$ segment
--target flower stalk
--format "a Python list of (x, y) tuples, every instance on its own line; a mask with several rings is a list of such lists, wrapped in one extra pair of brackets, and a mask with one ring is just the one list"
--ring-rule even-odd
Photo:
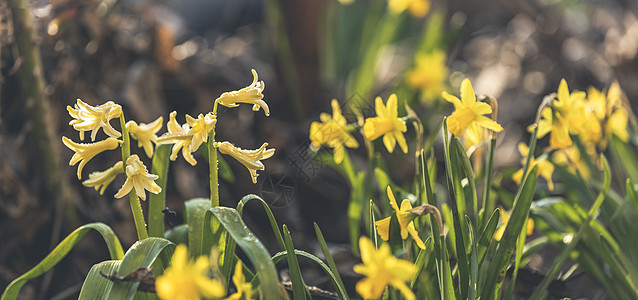
[[(211, 208), (219, 206), (219, 184), (217, 150), (217, 146), (215, 143), (215, 136), (216, 124), (215, 124), (209, 134), (207, 145), (209, 165), (210, 188), (210, 192)], [(218, 101), (216, 100), (213, 107), (213, 115), (217, 116)]]
[[(128, 193), (130, 205), (138, 238), (138, 240), (142, 240), (148, 238), (148, 234), (145, 222), (142, 208), (137, 195), (134, 188)], [(130, 156), (130, 138), (123, 112), (120, 116), (120, 122), (122, 133), (122, 161), (126, 162)], [(126, 168), (126, 164), (123, 164), (123, 168)], [(126, 169), (123, 170), (126, 172)]]

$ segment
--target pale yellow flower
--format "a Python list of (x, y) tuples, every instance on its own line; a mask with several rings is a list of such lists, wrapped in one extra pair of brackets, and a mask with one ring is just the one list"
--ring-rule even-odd
[(388, 152), (392, 153), (395, 147), (397, 142), (404, 153), (407, 153), (408, 147), (403, 132), (407, 131), (406, 122), (398, 117), (398, 102), (396, 94), (391, 94), (385, 106), (380, 96), (375, 99), (375, 110), (377, 115), (378, 116), (366, 119), (363, 128), (365, 138), (371, 141), (375, 140), (381, 136), (383, 136), (383, 142)]
[(205, 114), (207, 115), (199, 114), (197, 120), (187, 114), (186, 116), (186, 120), (190, 127), (188, 134), (192, 136), (191, 144), (191, 151), (196, 151), (202, 143), (207, 142), (209, 133), (214, 127), (217, 121), (216, 115), (210, 113)]
[(115, 138), (110, 137), (105, 140), (93, 143), (76, 143), (72, 141), (66, 137), (62, 137), (62, 140), (65, 146), (74, 151), (75, 153), (70, 160), (69, 165), (72, 166), (79, 162), (77, 173), (78, 179), (81, 179), (81, 173), (83, 168), (86, 164), (89, 161), (96, 155), (104, 151), (116, 149), (119, 145), (119, 141)]
[[(604, 93), (592, 87), (588, 89), (588, 100), (587, 106), (589, 111), (593, 112), (598, 122), (594, 125), (594, 120), (588, 119), (587, 124), (593, 124), (589, 126), (599, 126), (595, 129), (601, 130), (601, 138), (593, 142), (597, 142), (601, 149), (605, 149), (609, 138), (613, 135), (617, 136), (621, 140), (625, 142), (629, 141), (629, 133), (627, 129), (629, 120), (629, 112), (623, 107), (622, 96), (622, 90), (617, 82), (613, 82), (609, 88), (606, 97)], [(587, 140), (587, 136), (583, 137)]]
[(123, 162), (119, 160), (115, 165), (104, 171), (93, 172), (89, 174), (89, 179), (85, 180), (82, 184), (88, 187), (94, 187), (96, 191), (99, 190), (101, 195), (103, 194), (107, 187), (119, 174), (124, 173)]
[(243, 273), (241, 261), (238, 260), (236, 265), (234, 274), (232, 279), (235, 286), (237, 290), (237, 292), (227, 297), (226, 300), (248, 300), (253, 299), (253, 290), (252, 286), (250, 282), (246, 282), (246, 280)]
[(121, 198), (126, 195), (134, 188), (136, 193), (142, 200), (146, 200), (146, 196), (145, 189), (152, 193), (157, 194), (161, 192), (161, 188), (153, 181), (159, 178), (159, 175), (149, 174), (146, 167), (142, 162), (137, 155), (132, 155), (127, 159), (125, 171), (127, 178), (124, 184), (114, 197), (117, 198)]
[(445, 82), (448, 75), (448, 70), (445, 64), (446, 60), (446, 55), (444, 51), (440, 50), (436, 50), (426, 54), (421, 54), (416, 57), (416, 63), (415, 67), (406, 73), (406, 82), (413, 88), (421, 90), (421, 100), (426, 103), (431, 103), (439, 97), (445, 88)]
[(269, 108), (265, 101), (262, 100), (264, 96), (262, 93), (265, 87), (264, 81), (258, 81), (258, 77), (257, 72), (253, 69), (251, 71), (254, 78), (252, 84), (237, 91), (225, 92), (215, 100), (220, 104), (231, 108), (236, 107), (241, 103), (253, 104), (253, 111), (258, 111), (261, 107), (264, 111), (266, 116), (269, 116)]
[(266, 169), (261, 161), (262, 160), (272, 157), (275, 151), (275, 148), (266, 149), (268, 143), (263, 143), (259, 149), (253, 150), (245, 150), (235, 146), (229, 142), (225, 141), (217, 144), (219, 151), (224, 154), (229, 155), (236, 159), (236, 160), (242, 164), (249, 170), (253, 183), (256, 183), (258, 175), (256, 171), (260, 170)]
[(400, 291), (405, 299), (410, 300), (415, 300), (415, 295), (406, 284), (414, 275), (418, 270), (411, 262), (394, 257), (391, 252), (389, 245), (384, 243), (377, 250), (372, 242), (369, 238), (362, 236), (359, 241), (362, 263), (354, 266), (354, 272), (367, 276), (356, 284), (356, 292), (364, 299), (379, 299), (388, 285), (390, 285)]
[(188, 254), (188, 248), (184, 245), (180, 243), (175, 250), (171, 259), (171, 265), (165, 270), (163, 275), (159, 276), (155, 282), (156, 291), (159, 298), (165, 300), (182, 300), (220, 298), (224, 296), (226, 292), (225, 287), (217, 280), (208, 277), (209, 269), (209, 259), (205, 256), (201, 256), (194, 262), (189, 259)]
[(454, 105), (455, 111), (446, 120), (449, 132), (453, 134), (456, 137), (460, 137), (465, 132), (469, 125), (473, 124), (497, 132), (504, 130), (498, 123), (483, 115), (492, 113), (492, 109), (490, 105), (486, 103), (476, 101), (476, 97), (470, 81), (467, 78), (462, 81), (460, 89), (461, 95), (461, 99), (446, 92), (442, 93), (443, 98)]
[(429, 0), (388, 0), (388, 6), (391, 12), (395, 14), (398, 14), (406, 10), (407, 10), (415, 17), (419, 18), (423, 17), (428, 13), (430, 9), (430, 5), (431, 5)]
[(349, 132), (351, 129), (347, 127), (347, 122), (340, 109), (339, 104), (336, 99), (333, 99), (331, 103), (333, 114), (332, 116), (323, 112), (320, 116), (321, 123), (317, 122), (311, 122), (309, 137), (313, 146), (320, 147), (318, 146), (325, 145), (334, 149), (334, 160), (336, 164), (340, 164), (343, 160), (346, 152), (345, 147), (352, 148), (356, 148), (360, 145)]
[[(528, 175), (534, 166), (537, 166), (537, 174), (542, 177), (547, 181), (549, 190), (552, 191), (554, 187), (552, 179), (552, 175), (554, 171), (554, 165), (545, 158), (535, 159), (532, 155), (530, 162), (528, 170)], [(529, 148), (526, 144), (521, 142), (518, 146), (518, 150), (522, 156), (521, 164), (525, 165), (526, 158), (529, 152)], [(521, 168), (516, 172), (512, 175), (512, 179), (518, 184), (520, 184), (522, 180), (523, 174), (523, 169)]]
[[(502, 207), (499, 211), (501, 225), (498, 227), (494, 234), (493, 238), (498, 241), (500, 241), (501, 240), (507, 225), (509, 221), (509, 216), (508, 212), (504, 209)], [(528, 218), (527, 222), (526, 223), (526, 235), (530, 236), (533, 232), (534, 226), (534, 222), (532, 218)]]
[(128, 129), (131, 136), (138, 141), (138, 147), (143, 148), (147, 156), (150, 158), (153, 156), (154, 149), (153, 144), (157, 141), (157, 137), (156, 133), (162, 128), (163, 119), (160, 115), (160, 117), (151, 123), (148, 124), (142, 123), (138, 125), (135, 121), (129, 121), (126, 125)]
[[(400, 209), (398, 206), (390, 186), (387, 186), (387, 194), (390, 200), (391, 207), (394, 209), (400, 227), (401, 237), (403, 239), (407, 239), (408, 234), (412, 237), (421, 249), (425, 249), (425, 245), (419, 236), (413, 221), (418, 215), (417, 215), (408, 211), (413, 208), (409, 200), (405, 199), (402, 201)], [(379, 235), (384, 241), (388, 241), (390, 229), (391, 217), (386, 218), (375, 222), (376, 229)]]
[(157, 138), (157, 144), (173, 144), (172, 151), (170, 158), (174, 162), (180, 149), (182, 150), (182, 154), (185, 160), (194, 166), (197, 163), (191, 153), (191, 142), (193, 138), (189, 133), (191, 127), (186, 123), (180, 126), (176, 119), (176, 111), (170, 112), (169, 121), (167, 124), (168, 132)]
[(122, 135), (110, 125), (109, 120), (120, 117), (122, 110), (121, 106), (109, 101), (101, 105), (96, 107), (89, 105), (78, 98), (74, 107), (66, 106), (69, 113), (74, 120), (70, 121), (68, 125), (72, 125), (74, 129), (79, 131), (80, 139), (84, 141), (84, 131), (91, 131), (91, 140), (95, 142), (96, 134), (101, 127), (107, 135), (111, 137), (117, 138)]

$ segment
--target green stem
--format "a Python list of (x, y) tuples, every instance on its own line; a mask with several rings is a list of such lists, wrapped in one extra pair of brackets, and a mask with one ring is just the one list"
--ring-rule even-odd
[[(214, 126), (209, 134), (207, 145), (210, 174), (209, 173), (210, 181), (210, 190), (211, 208), (219, 206), (219, 188), (218, 169), (217, 148), (215, 144), (215, 134), (216, 126)], [(217, 115), (218, 102), (215, 101), (213, 109), (213, 114)]]
[[(141, 205), (139, 201), (138, 196), (133, 188), (129, 193), (129, 199), (132, 212), (136, 229), (138, 240), (142, 240), (148, 238), (148, 234)], [(130, 138), (129, 134), (124, 117), (124, 112), (120, 116), (120, 122), (122, 133), (122, 160), (124, 163), (124, 170), (126, 174), (126, 162), (130, 156)]]

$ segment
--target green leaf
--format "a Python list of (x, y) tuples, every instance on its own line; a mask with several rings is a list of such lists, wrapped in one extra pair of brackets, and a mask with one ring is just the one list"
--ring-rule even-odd
[(477, 290), (478, 278), (478, 268), (479, 264), (478, 257), (477, 243), (474, 235), (474, 231), (471, 224), (471, 220), (466, 215), (468, 230), (470, 237), (471, 250), (470, 255), (470, 278), (468, 292), (468, 299), (475, 299)]
[(52, 268), (61, 260), (65, 257), (68, 253), (90, 229), (98, 231), (106, 243), (111, 258), (115, 260), (123, 258), (123, 251), (119, 240), (110, 227), (102, 223), (90, 223), (80, 227), (71, 233), (61, 242), (38, 264), (30, 270), (10, 283), (6, 288), (2, 296), (1, 300), (10, 299), (16, 299), (23, 285), (29, 280), (37, 277), (43, 274)]
[(165, 208), (166, 190), (167, 177), (169, 168), (169, 158), (171, 147), (171, 145), (157, 145), (153, 156), (151, 173), (160, 176), (155, 182), (161, 188), (161, 192), (157, 194), (149, 193), (148, 224), (149, 236), (156, 237), (164, 237), (165, 229), (163, 208)]
[(241, 217), (235, 209), (224, 207), (215, 207), (206, 212), (206, 224), (210, 225), (213, 218), (217, 219), (235, 242), (244, 252), (248, 257), (254, 268), (259, 280), (259, 289), (262, 299), (268, 300), (273, 299), (280, 299), (278, 276), (274, 265), (271, 260), (268, 252), (263, 244), (248, 228), (241, 219)]
[(188, 245), (188, 225), (186, 224), (181, 224), (165, 232), (165, 238), (177, 245), (182, 244)]
[(120, 267), (121, 260), (107, 260), (94, 265), (90, 270), (85, 279), (78, 299), (82, 300), (86, 299), (87, 300), (101, 299), (106, 300), (108, 299), (108, 295), (113, 285), (112, 281), (107, 279), (100, 274), (100, 272), (106, 274), (112, 274)]
[(188, 226), (188, 248), (190, 257), (194, 258), (204, 254), (209, 254), (210, 249), (203, 249), (204, 240), (204, 222), (205, 214), (211, 207), (211, 203), (210, 199), (204, 198), (195, 198), (185, 202), (185, 213), (184, 211), (185, 222)]
[[(294, 249), (294, 256), (302, 256), (310, 259), (319, 265), (332, 282), (340, 299), (348, 300), (349, 298), (343, 285), (339, 283), (340, 281), (338, 273), (333, 272), (323, 261), (317, 257), (311, 254), (304, 251)], [(284, 257), (288, 257), (288, 251), (283, 251), (276, 254), (272, 257), (272, 262), (275, 264), (282, 260)]]
[(360, 235), (360, 222), (362, 213), (362, 209), (363, 205), (361, 201), (363, 193), (364, 182), (365, 178), (365, 174), (363, 172), (355, 174), (355, 177), (351, 192), (348, 209), (348, 219), (349, 233), (351, 245), (354, 253), (358, 255), (358, 239)]
[(306, 299), (306, 286), (303, 280), (297, 259), (294, 251), (294, 247), (292, 241), (289, 230), (285, 224), (283, 226), (284, 238), (287, 254), (287, 258), (289, 269), (290, 276), (292, 284), (293, 294), (293, 299)]
[(336, 289), (340, 296), (340, 299), (348, 300), (349, 298), (345, 291), (345, 287), (339, 274), (338, 269), (330, 252), (324, 238), (322, 233), (317, 223), (313, 223), (314, 225), (316, 235), (323, 254), (332, 274), (333, 274), (331, 278)]
[(479, 263), (479, 268), (482, 266), (483, 260), (487, 251), (492, 240), (498, 224), (499, 218), (499, 209), (497, 208), (492, 214), (487, 223), (478, 241), (477, 251)]
[(481, 294), (481, 299), (492, 299), (498, 292), (498, 290), (505, 276), (505, 272), (511, 258), (518, 237), (523, 227), (527, 222), (527, 218), (535, 192), (537, 179), (537, 166), (534, 166), (521, 185), (515, 198), (510, 218), (501, 240), (498, 244), (498, 248), (494, 257), (489, 266)]
[[(123, 258), (117, 271), (118, 276), (125, 276), (133, 272), (139, 268), (151, 268), (151, 266), (157, 266), (163, 269), (168, 265), (173, 252), (175, 249), (175, 244), (164, 238), (150, 237), (146, 239), (138, 241), (129, 248)], [(109, 294), (109, 299), (132, 299), (136, 294), (140, 282), (114, 282), (111, 290)], [(153, 264), (159, 259), (158, 264)]]

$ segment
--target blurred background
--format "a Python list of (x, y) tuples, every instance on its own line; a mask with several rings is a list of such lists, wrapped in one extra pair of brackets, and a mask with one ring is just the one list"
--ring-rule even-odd
[[(311, 251), (316, 248), (312, 224), (316, 221), (335, 250), (349, 242), (346, 217), (349, 188), (341, 174), (318, 152), (309, 151), (308, 128), (321, 112), (330, 112), (330, 99), (337, 98), (350, 122), (357, 120), (346, 108), (355, 107), (365, 115), (373, 110), (373, 97), (398, 93), (400, 104), (409, 104), (419, 115), (430, 133), (453, 108), (438, 95), (444, 90), (457, 95), (462, 78), (470, 78), (477, 94), (488, 94), (499, 99), (499, 121), (506, 130), (499, 137), (496, 158), (496, 168), (517, 170), (520, 158), (515, 145), (524, 138), (543, 96), (556, 90), (562, 77), (568, 81), (570, 89), (606, 88), (616, 79), (636, 110), (638, 93), (638, 2), (626, 0), (608, 1), (546, 0), (432, 1), (427, 9), (392, 12), (384, 0), (187, 0), (183, 1), (117, 0), (12, 0), (0, 2), (0, 289), (35, 265), (67, 234), (82, 224), (101, 221), (113, 227), (127, 249), (136, 239), (128, 202), (112, 198), (124, 181), (120, 177), (101, 195), (75, 178), (76, 167), (66, 166), (73, 153), (61, 144), (62, 135), (78, 141), (65, 108), (80, 99), (94, 106), (112, 100), (123, 106), (125, 118), (145, 124), (176, 110), (181, 123), (185, 113), (193, 116), (210, 111), (214, 100), (223, 92), (243, 88), (252, 82), (251, 68), (256, 70), (266, 86), (264, 94), (272, 115), (251, 112), (250, 106), (219, 110), (217, 140), (229, 140), (239, 147), (255, 149), (265, 142), (277, 150), (254, 185), (243, 165), (228, 159), (233, 174), (220, 182), (221, 205), (234, 207), (243, 194), (255, 193), (271, 204), (279, 222), (289, 224), (297, 247)], [(93, 264), (109, 256), (98, 235), (89, 234), (54, 271), (27, 284), (22, 293), (25, 299), (57, 299), (76, 298), (85, 275)], [(202, 155), (195, 156), (199, 163), (194, 168), (180, 157), (170, 166), (167, 188), (167, 206), (176, 212), (168, 226), (179, 224), (184, 200), (208, 196), (208, 167)], [(395, 153), (390, 159), (391, 177), (400, 184), (410, 183), (414, 175), (414, 142), (407, 154)], [(272, 251), (276, 249), (275, 239), (264, 226), (266, 219), (259, 207), (248, 206), (245, 216), (248, 224)], [(35, 44), (41, 63), (42, 86), (20, 74), (34, 59), (19, 50)], [(110, 167), (119, 153), (106, 153), (95, 158), (86, 168), (85, 174)], [(34, 42), (25, 42), (24, 23), (17, 24), (21, 11), (32, 26)], [(343, 247), (344, 277), (354, 277), (350, 266), (356, 262)], [(366, 167), (365, 149), (350, 152), (354, 165)], [(328, 280), (308, 271), (306, 284), (320, 286)], [(14, 7), (21, 2), (28, 5), (23, 11)], [(410, 127), (407, 137), (416, 139)]]

